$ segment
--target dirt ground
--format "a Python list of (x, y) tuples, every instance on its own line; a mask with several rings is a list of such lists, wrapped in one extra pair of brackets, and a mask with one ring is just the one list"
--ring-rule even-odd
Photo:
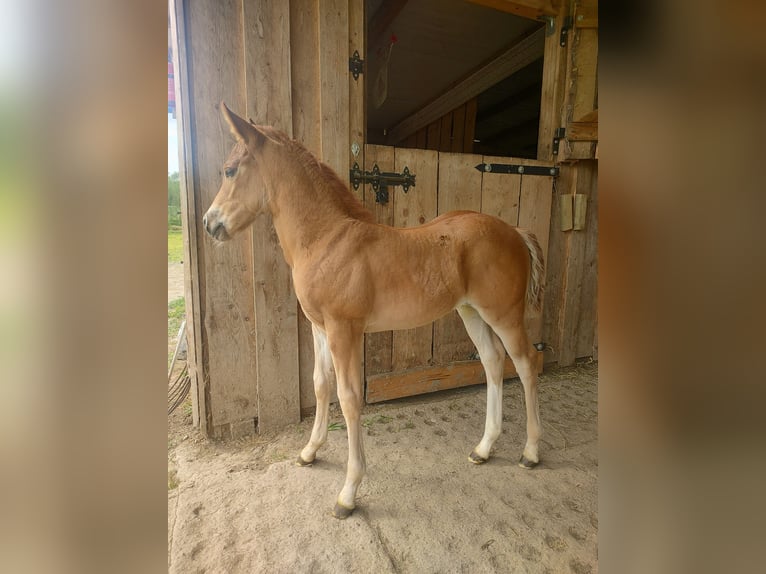
[[(468, 455), (483, 433), (486, 391), (484, 385), (365, 407), (363, 414), (368, 472), (360, 488), (356, 512), (346, 521), (335, 520), (330, 513), (344, 479), (347, 450), (345, 429), (332, 430), (313, 467), (301, 468), (293, 463), (310, 434), (313, 417), (276, 433), (223, 443), (208, 441), (191, 426), (191, 408), (188, 400), (168, 420), (168, 565), (170, 573), (235, 572), (301, 573), (562, 572), (597, 572), (597, 364), (587, 363), (543, 374), (540, 386), (541, 414), (545, 431), (540, 447), (541, 464), (530, 472), (516, 466), (525, 440), (523, 392), (518, 379), (504, 383), (504, 428), (489, 462), (478, 467), (468, 462)], [(330, 423), (343, 421), (339, 408), (333, 405)]]
[(183, 263), (172, 262), (174, 263), (168, 263), (168, 303), (180, 297), (184, 297), (184, 288)]

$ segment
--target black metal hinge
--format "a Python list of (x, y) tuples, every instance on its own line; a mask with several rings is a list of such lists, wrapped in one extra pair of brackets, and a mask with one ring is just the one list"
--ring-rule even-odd
[(475, 166), (478, 171), (485, 173), (514, 174), (550, 176), (556, 177), (559, 173), (559, 168), (555, 166), (535, 166), (515, 164), (496, 164), (482, 163)]
[(566, 127), (560, 127), (555, 129), (552, 147), (552, 155), (558, 155), (559, 151), (559, 146), (561, 139), (565, 138), (566, 132)]
[(572, 26), (573, 21), (571, 16), (567, 16), (564, 21), (561, 30), (559, 43), (561, 47), (565, 47), (567, 44), (568, 33)]
[(358, 51), (359, 50), (355, 50), (351, 58), (349, 58), (349, 70), (352, 74), (355, 80), (358, 80), (359, 75), (363, 73), (364, 69), (364, 60), (362, 60)]
[(393, 172), (381, 172), (377, 164), (374, 164), (372, 171), (362, 171), (356, 162), (350, 172), (350, 180), (355, 190), (363, 183), (369, 183), (375, 192), (377, 203), (386, 204), (389, 200), (388, 186), (393, 186), (400, 185), (406, 194), (410, 187), (415, 187), (416, 175), (411, 173), (406, 165), (401, 174)]

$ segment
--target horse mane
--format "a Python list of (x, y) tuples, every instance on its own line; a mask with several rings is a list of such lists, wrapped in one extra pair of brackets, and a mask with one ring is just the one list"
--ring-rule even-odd
[(349, 185), (328, 165), (320, 160), (300, 142), (290, 137), (282, 131), (275, 128), (258, 126), (271, 137), (283, 144), (295, 155), (310, 177), (320, 189), (318, 191), (352, 218), (367, 222), (375, 222), (374, 216), (351, 191)]

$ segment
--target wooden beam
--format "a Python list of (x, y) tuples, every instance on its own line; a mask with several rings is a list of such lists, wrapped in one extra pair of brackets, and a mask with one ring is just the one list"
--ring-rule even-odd
[(490, 87), (543, 56), (545, 37), (544, 29), (540, 28), (498, 55), (471, 73), (452, 88), (389, 130), (387, 142), (397, 142), (443, 116), (469, 100), (477, 96)]
[(571, 122), (566, 129), (566, 139), (569, 141), (598, 141), (598, 122)]
[(504, 12), (513, 14), (518, 16), (536, 20), (543, 16), (557, 16), (561, 1), (559, 0), (468, 0), (469, 2)]
[[(367, 377), (366, 403), (374, 403), (386, 400), (485, 383), (486, 381), (485, 373), (480, 361), (463, 361), (444, 366), (418, 368), (396, 373), (388, 373)], [(519, 375), (510, 359), (506, 357), (503, 374), (505, 380)], [(543, 353), (538, 351), (536, 361), (538, 374), (542, 372), (543, 362)]]

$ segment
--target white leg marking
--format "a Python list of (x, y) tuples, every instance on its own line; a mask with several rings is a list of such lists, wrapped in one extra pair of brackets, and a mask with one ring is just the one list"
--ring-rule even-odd
[(487, 406), (484, 435), (474, 450), (475, 454), (485, 460), (489, 458), (491, 448), (501, 432), (502, 424), (502, 377), (505, 352), (501, 341), (488, 325), (471, 306), (458, 306), (458, 311), (464, 323), (469, 336), (476, 346), (487, 377)]
[(315, 458), (317, 450), (326, 442), (328, 431), (328, 417), (332, 375), (332, 361), (325, 333), (312, 324), (315, 360), (313, 377), (316, 399), (316, 415), (310, 439), (308, 443), (300, 453), (300, 457), (304, 463), (311, 463)]

